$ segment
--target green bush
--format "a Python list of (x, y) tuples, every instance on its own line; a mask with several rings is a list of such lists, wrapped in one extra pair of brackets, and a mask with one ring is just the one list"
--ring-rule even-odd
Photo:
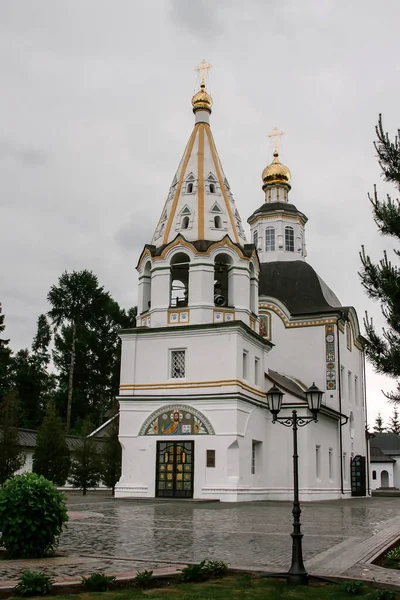
[(205, 562), (204, 567), (206, 574), (216, 577), (221, 577), (227, 574), (229, 567), (229, 563), (225, 563), (224, 561), (214, 560), (209, 560)]
[(394, 591), (386, 590), (379, 590), (374, 597), (377, 600), (396, 600), (396, 595)]
[(394, 563), (399, 563), (400, 561), (400, 546), (398, 546), (389, 551), (385, 554), (385, 558)]
[(0, 490), (0, 545), (4, 546), (12, 558), (33, 558), (45, 556), (53, 552), (58, 543), (58, 538), (68, 519), (66, 507), (63, 494), (58, 491), (54, 485), (43, 477), (33, 473), (28, 473), (16, 476), (6, 482)]
[(112, 585), (115, 581), (116, 577), (102, 573), (93, 573), (88, 577), (82, 577), (82, 583), (87, 590), (101, 592), (107, 591)]
[(14, 588), (17, 594), (23, 596), (45, 596), (50, 592), (53, 584), (53, 579), (41, 571), (37, 572), (27, 569), (22, 572), (18, 580), (20, 582)]
[(362, 594), (364, 590), (364, 586), (363, 582), (359, 581), (355, 581), (353, 580), (344, 584), (344, 591), (348, 594), (353, 595), (357, 595)]
[(203, 560), (201, 563), (189, 565), (181, 569), (180, 581), (185, 583), (194, 582), (198, 582), (203, 580), (207, 574), (206, 567), (205, 569), (206, 561)]
[(141, 572), (137, 572), (136, 576), (134, 579), (135, 583), (140, 587), (147, 587), (150, 583), (152, 579), (153, 575), (153, 570), (149, 571), (145, 570)]

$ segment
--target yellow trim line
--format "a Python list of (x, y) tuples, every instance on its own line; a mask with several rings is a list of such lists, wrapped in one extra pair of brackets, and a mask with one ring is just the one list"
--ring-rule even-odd
[(120, 384), (120, 391), (139, 391), (163, 389), (190, 388), (188, 389), (198, 388), (221, 387), (234, 386), (238, 386), (264, 399), (265, 401), (265, 394), (258, 389), (254, 388), (240, 380), (236, 379), (230, 380), (211, 381), (201, 382), (186, 382), (188, 381), (179, 382), (179, 380), (175, 383), (170, 382), (150, 384)]
[(200, 122), (199, 129), (198, 159), (198, 239), (201, 240), (205, 239), (204, 236), (204, 188), (205, 187), (204, 182), (204, 124)]

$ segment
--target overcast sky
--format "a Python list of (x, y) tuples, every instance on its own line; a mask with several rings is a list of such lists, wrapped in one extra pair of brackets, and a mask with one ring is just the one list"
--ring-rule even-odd
[[(357, 275), (360, 265), (358, 254), (362, 243), (374, 259), (379, 259), (384, 247), (391, 251), (395, 242), (379, 237), (367, 196), (377, 182), (380, 193), (395, 192), (382, 182), (372, 143), (378, 113), (383, 112), (385, 128), (394, 135), (399, 125), (400, 41), (398, 34), (400, 7), (398, 0), (301, 0), (74, 0), (2, 0), (0, 4), (0, 194), (0, 298), (6, 318), (6, 331), (14, 350), (31, 345), (38, 314), (47, 311), (46, 294), (64, 270), (92, 269), (122, 307), (136, 306), (136, 262), (144, 244), (150, 241), (177, 166), (193, 126), (190, 99), (196, 88), (195, 66), (204, 58), (214, 65), (209, 78), (214, 107), (211, 122), (217, 148), (243, 221), (262, 203), (261, 173), (272, 157), (267, 135), (275, 125), (285, 132), (281, 158), (292, 170), (291, 201), (310, 218), (306, 228), (308, 260), (345, 305), (354, 305), (361, 321), (366, 309), (382, 325), (379, 306), (366, 298)], [(369, 419), (371, 423), (380, 409), (386, 418), (393, 411), (380, 392), (394, 387), (393, 381), (374, 374), (368, 365)]]

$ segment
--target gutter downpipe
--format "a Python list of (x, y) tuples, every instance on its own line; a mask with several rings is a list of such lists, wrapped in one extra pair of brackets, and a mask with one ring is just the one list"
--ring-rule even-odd
[[(339, 394), (339, 412), (342, 413), (342, 390), (341, 373), (340, 350), (340, 341), (339, 318), (336, 323), (337, 327), (337, 345), (338, 367), (338, 372)], [(340, 419), (339, 438), (340, 464), (341, 493), (344, 494), (343, 466), (343, 451), (342, 428), (342, 424)], [(343, 315), (342, 313), (340, 319)]]

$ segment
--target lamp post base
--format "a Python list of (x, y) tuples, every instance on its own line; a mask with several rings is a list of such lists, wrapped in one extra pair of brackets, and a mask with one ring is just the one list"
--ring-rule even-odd
[(288, 585), (299, 586), (297, 585), (302, 585), (307, 586), (309, 583), (309, 577), (307, 573), (289, 573), (287, 579), (287, 580)]

